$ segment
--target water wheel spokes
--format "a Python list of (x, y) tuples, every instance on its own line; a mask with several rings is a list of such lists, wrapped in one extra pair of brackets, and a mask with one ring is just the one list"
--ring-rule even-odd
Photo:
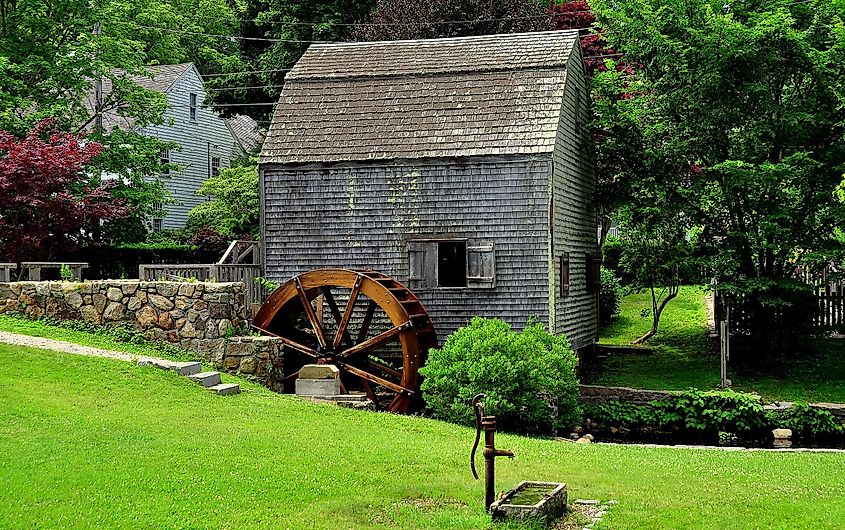
[(392, 278), (373, 271), (338, 269), (319, 269), (299, 275), (279, 287), (266, 301), (254, 319), (253, 327), (262, 332), (279, 338), (285, 347), (285, 373), (282, 382), (288, 389), (303, 364), (333, 364), (340, 370), (342, 386), (346, 389), (363, 391), (377, 407), (400, 413), (408, 412), (420, 403), (418, 370), (429, 348), (436, 346), (436, 336), (433, 325), (424, 308), (411, 291)]

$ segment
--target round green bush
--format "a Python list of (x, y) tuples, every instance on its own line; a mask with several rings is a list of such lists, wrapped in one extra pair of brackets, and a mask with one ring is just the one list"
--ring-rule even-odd
[(531, 324), (523, 332), (516, 332), (501, 320), (476, 317), (469, 324), (450, 335), (442, 348), (430, 350), (426, 365), (420, 369), (423, 376), (422, 391), (428, 407), (437, 419), (473, 426), (476, 421), (470, 403), (474, 395), (484, 392), (487, 396), (485, 403), (487, 413), (496, 415), (501, 429), (514, 432), (546, 434), (575, 425), (581, 419), (578, 407), (578, 383), (575, 373), (577, 359), (565, 338), (548, 333), (542, 324)]
[(609, 324), (615, 316), (619, 314), (623, 293), (620, 281), (616, 276), (613, 271), (605, 267), (601, 267), (601, 285), (599, 293), (599, 324), (602, 326)]

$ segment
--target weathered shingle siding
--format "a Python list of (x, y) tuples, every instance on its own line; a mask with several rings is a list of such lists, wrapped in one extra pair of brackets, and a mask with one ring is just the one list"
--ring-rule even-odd
[(496, 289), (438, 289), (414, 290), (433, 317), (440, 341), (475, 315), (502, 318), (520, 329), (531, 316), (548, 323), (548, 183), (551, 167), (548, 155), (515, 159), (417, 160), (394, 164), (351, 164), (301, 167), (266, 164), (262, 166), (262, 219), (266, 274), (272, 281), (284, 281), (295, 275), (319, 267), (372, 268), (406, 281), (408, 274), (408, 236), (442, 235), (495, 244)]
[[(206, 200), (195, 192), (210, 175), (210, 158), (218, 155), (221, 159), (221, 168), (229, 167), (232, 156), (236, 149), (236, 142), (224, 121), (212, 110), (201, 106), (205, 93), (201, 79), (194, 68), (190, 67), (173, 85), (167, 94), (168, 102), (172, 107), (165, 112), (165, 124), (147, 127), (143, 130), (144, 134), (166, 141), (174, 141), (181, 146), (181, 150), (171, 149), (171, 162), (183, 166), (182, 171), (171, 171), (171, 175), (162, 175), (162, 180), (178, 203), (165, 205), (166, 215), (163, 221), (163, 228), (181, 228), (186, 225), (188, 211)], [(191, 121), (189, 115), (189, 93), (196, 93), (199, 106), (197, 110), (197, 120)]]
[[(593, 196), (595, 188), (595, 166), (591, 157), (590, 140), (587, 128), (589, 98), (579, 50), (577, 46), (569, 61), (559, 129), (554, 154), (554, 205), (553, 274), (555, 314), (555, 332), (566, 335), (574, 348), (579, 349), (594, 343), (597, 335), (597, 294), (587, 289), (585, 254), (597, 250), (597, 225)], [(560, 254), (570, 252), (570, 287), (568, 296), (561, 296), (560, 275)], [(580, 107), (580, 132), (576, 130), (576, 106)], [(576, 102), (576, 91), (580, 91), (580, 106)]]

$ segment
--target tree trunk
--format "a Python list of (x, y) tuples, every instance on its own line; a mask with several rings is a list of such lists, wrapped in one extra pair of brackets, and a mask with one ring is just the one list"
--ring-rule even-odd
[(657, 295), (654, 287), (651, 287), (653, 324), (650, 330), (645, 334), (643, 336), (632, 342), (632, 344), (643, 344), (652, 337), (657, 334), (659, 328), (659, 324), (662, 313), (669, 301), (673, 299), (678, 295), (680, 286), (678, 285), (673, 285), (668, 288), (668, 293), (664, 299), (660, 300), (660, 296)]

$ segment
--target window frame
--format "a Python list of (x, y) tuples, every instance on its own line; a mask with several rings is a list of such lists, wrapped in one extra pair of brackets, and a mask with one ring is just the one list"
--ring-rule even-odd
[(220, 175), (222, 165), (222, 161), (220, 156), (215, 156), (211, 155), (210, 172), (210, 177), (216, 177)]
[[(480, 241), (464, 238), (443, 236), (406, 240), (408, 248), (408, 273), (407, 277), (408, 287), (414, 290), (467, 290), (490, 289), (495, 288), (496, 269), (495, 264), (495, 243), (487, 241)], [(440, 243), (463, 243), (465, 252), (465, 286), (441, 286), (439, 270), (440, 256)], [(490, 272), (486, 276), (471, 274), (473, 265), (470, 253), (486, 253)], [(483, 271), (485, 255), (478, 258)]]
[[(171, 154), (170, 149), (160, 149), (160, 164), (165, 166), (171, 164)], [(165, 167), (160, 174), (164, 176), (168, 176), (171, 174), (171, 170), (169, 167)]]
[(192, 123), (197, 121), (198, 93), (189, 93), (189, 119)]
[(159, 217), (155, 217), (152, 219), (151, 226), (151, 231), (154, 232), (159, 232), (163, 231), (163, 219)]

